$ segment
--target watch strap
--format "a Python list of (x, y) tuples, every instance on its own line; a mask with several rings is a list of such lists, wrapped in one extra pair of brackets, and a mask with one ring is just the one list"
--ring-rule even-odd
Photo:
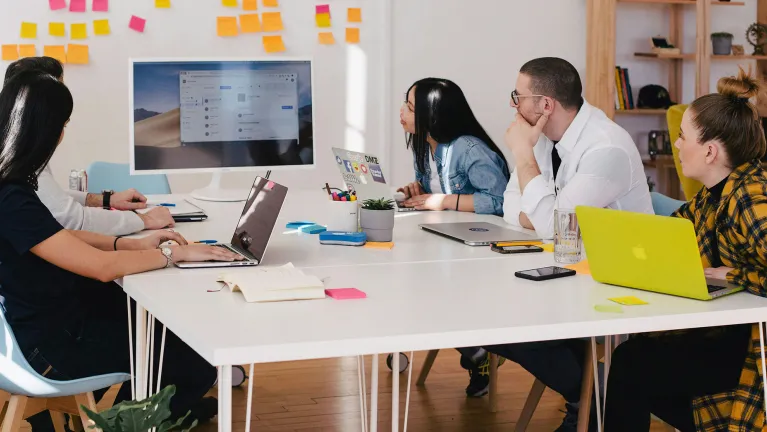
[(102, 194), (103, 198), (103, 203), (102, 205), (104, 209), (111, 209), (111, 196), (113, 195), (114, 191), (109, 190), (105, 190)]

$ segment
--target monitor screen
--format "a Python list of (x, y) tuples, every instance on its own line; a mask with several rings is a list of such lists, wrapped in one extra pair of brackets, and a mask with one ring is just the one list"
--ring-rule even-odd
[(288, 192), (287, 188), (272, 181), (257, 176), (253, 185), (232, 239), (232, 245), (242, 250), (248, 250), (260, 264), (263, 257), (271, 235)]
[(181, 61), (133, 60), (131, 66), (131, 165), (135, 172), (167, 172), (177, 170), (211, 171), (224, 168), (245, 170), (266, 167), (314, 165), (312, 98), (312, 69), (310, 60), (250, 61), (243, 60), (211, 61)]

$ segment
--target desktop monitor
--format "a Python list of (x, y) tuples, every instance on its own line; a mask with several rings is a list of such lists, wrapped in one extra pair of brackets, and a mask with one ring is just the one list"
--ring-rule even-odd
[(130, 64), (130, 165), (132, 174), (213, 173), (213, 179), (208, 187), (193, 193), (194, 198), (221, 201), (245, 201), (249, 191), (228, 191), (220, 188), (220, 173), (232, 171), (250, 171), (285, 168), (310, 167), (314, 166), (312, 61), (307, 59), (254, 60), (248, 59), (131, 59)]

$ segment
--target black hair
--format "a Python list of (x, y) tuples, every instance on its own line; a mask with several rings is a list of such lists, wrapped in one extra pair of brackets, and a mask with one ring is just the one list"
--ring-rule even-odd
[(414, 83), (405, 94), (406, 104), (409, 92), (415, 87), (415, 133), (407, 135), (407, 147), (412, 149), (418, 169), (422, 173), (426, 171), (430, 146), (427, 140), (428, 136), (440, 143), (448, 143), (462, 136), (472, 136), (481, 140), (505, 162), (505, 157), (502, 152), (489, 136), (474, 115), (464, 94), (459, 86), (447, 79), (433, 78), (425, 78)]
[(52, 75), (34, 70), (23, 70), (11, 76), (0, 92), (0, 183), (16, 182), (27, 183), (36, 188), (38, 176), (50, 160), (59, 143), (63, 130), (71, 115), (73, 108), (73, 98), (67, 87)]
[(64, 72), (62, 64), (56, 59), (49, 57), (29, 57), (27, 58), (23, 58), (12, 63), (7, 67), (4, 80), (4, 83), (7, 83), (11, 77), (20, 72), (26, 70), (33, 70), (43, 72), (48, 74), (61, 81)]
[(552, 57), (544, 57), (529, 61), (522, 66), (520, 73), (527, 75), (531, 78), (531, 89), (533, 93), (553, 98), (568, 110), (573, 109), (579, 110), (583, 103), (581, 79), (577, 70), (573, 65), (564, 59)]

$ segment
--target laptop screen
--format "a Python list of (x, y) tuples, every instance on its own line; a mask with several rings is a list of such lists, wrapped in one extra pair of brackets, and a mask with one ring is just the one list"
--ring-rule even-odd
[(287, 188), (274, 182), (260, 177), (256, 177), (231, 242), (233, 246), (249, 252), (261, 263), (271, 235), (288, 192)]

